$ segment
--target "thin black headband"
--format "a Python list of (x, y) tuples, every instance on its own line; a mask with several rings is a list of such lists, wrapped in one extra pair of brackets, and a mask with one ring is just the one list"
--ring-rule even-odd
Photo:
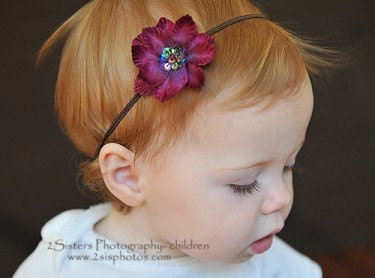
[[(137, 93), (132, 98), (128, 103), (118, 115), (112, 123), (105, 134), (100, 144), (97, 149), (95, 154), (95, 158), (97, 158), (101, 149), (106, 143), (107, 139), (109, 138), (121, 121), (127, 114), (136, 103), (140, 99), (141, 95)], [(211, 35), (212, 35), (234, 24), (245, 20), (254, 19), (268, 19), (262, 15), (258, 14), (248, 14), (231, 19), (205, 32), (206, 34)]]

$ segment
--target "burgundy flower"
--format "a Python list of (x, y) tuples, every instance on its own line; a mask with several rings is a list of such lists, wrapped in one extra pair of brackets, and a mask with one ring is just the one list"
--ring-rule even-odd
[(155, 27), (144, 28), (141, 33), (133, 40), (132, 47), (132, 53), (133, 61), (139, 70), (139, 73), (135, 81), (134, 86), (135, 92), (141, 95), (153, 95), (162, 102), (176, 95), (186, 86), (189, 88), (199, 88), (203, 86), (205, 78), (204, 73), (201, 67), (211, 62), (214, 56), (216, 48), (213, 42), (213, 37), (205, 33), (198, 33), (196, 25), (190, 16), (186, 15), (177, 20), (176, 23), (162, 17)]

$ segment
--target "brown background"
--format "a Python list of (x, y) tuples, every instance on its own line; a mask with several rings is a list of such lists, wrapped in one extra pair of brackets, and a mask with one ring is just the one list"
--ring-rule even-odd
[[(350, 55), (350, 60), (345, 69), (335, 72), (331, 79), (318, 83), (314, 82), (316, 104), (306, 143), (299, 160), (304, 172), (295, 176), (296, 201), (293, 211), (281, 236), (299, 250), (311, 256), (321, 256), (356, 247), (375, 244), (374, 168), (375, 150), (374, 130), (375, 126), (375, 77), (375, 37), (374, 0), (283, 0), (267, 1), (258, 1), (274, 21), (280, 22), (297, 33), (322, 39), (327, 46), (338, 47)], [(84, 208), (97, 201), (89, 195), (81, 193), (82, 188), (76, 180), (76, 166), (79, 156), (57, 125), (53, 110), (53, 92), (58, 63), (58, 49), (38, 72), (34, 68), (34, 55), (42, 43), (52, 31), (70, 15), (87, 1), (60, 0), (50, 1), (0, 1), (0, 88), (1, 108), (0, 112), (1, 136), (0, 174), (1, 180), (0, 202), (1, 206), (1, 256), (0, 265), (3, 277), (8, 277), (35, 247), (40, 238), (40, 229), (45, 222), (59, 212), (72, 208)]]

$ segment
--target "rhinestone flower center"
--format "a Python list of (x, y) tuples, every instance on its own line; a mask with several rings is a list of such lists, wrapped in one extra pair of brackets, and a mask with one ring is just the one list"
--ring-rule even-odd
[(179, 69), (186, 61), (185, 55), (184, 55), (179, 47), (165, 47), (163, 50), (162, 54), (160, 56), (159, 60), (163, 65), (164, 70), (169, 71), (173, 70), (174, 71)]

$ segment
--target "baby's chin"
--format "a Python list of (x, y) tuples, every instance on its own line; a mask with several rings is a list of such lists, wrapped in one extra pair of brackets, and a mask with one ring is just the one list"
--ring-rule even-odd
[(218, 262), (232, 264), (239, 264), (245, 262), (249, 260), (254, 256), (252, 255), (244, 255), (236, 257), (223, 260), (218, 261)]
[(233, 257), (228, 257), (216, 256), (213, 254), (208, 254), (202, 255), (200, 256), (196, 254), (192, 255), (192, 253), (190, 256), (200, 260), (207, 261), (215, 262), (219, 263), (234, 264), (239, 264), (247, 261), (253, 257), (254, 256), (253, 254), (245, 253), (241, 253)]

